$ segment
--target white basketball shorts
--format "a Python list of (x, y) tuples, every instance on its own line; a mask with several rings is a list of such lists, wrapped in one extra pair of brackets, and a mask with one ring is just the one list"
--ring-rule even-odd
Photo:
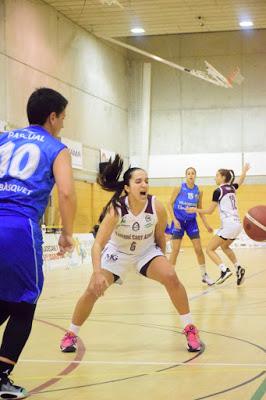
[(164, 256), (162, 250), (157, 246), (155, 244), (150, 247), (141, 255), (128, 254), (120, 252), (115, 247), (108, 243), (105, 247), (102, 253), (101, 260), (101, 267), (104, 269), (109, 271), (121, 278), (115, 282), (121, 284), (129, 270), (133, 268), (139, 273), (142, 268), (154, 258), (160, 256)]

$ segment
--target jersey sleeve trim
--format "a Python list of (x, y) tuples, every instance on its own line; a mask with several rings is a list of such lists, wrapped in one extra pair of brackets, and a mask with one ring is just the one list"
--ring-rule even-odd
[(221, 198), (222, 194), (222, 192), (220, 188), (218, 188), (213, 192), (212, 201), (213, 201), (218, 203)]

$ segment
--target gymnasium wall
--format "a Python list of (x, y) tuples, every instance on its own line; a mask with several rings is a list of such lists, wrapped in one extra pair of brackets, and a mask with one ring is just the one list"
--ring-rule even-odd
[[(75, 181), (78, 203), (78, 207), (74, 230), (78, 233), (86, 233), (90, 231), (93, 225), (97, 223), (98, 218), (103, 208), (110, 199), (111, 194), (102, 190), (97, 184)], [(253, 207), (254, 205), (265, 204), (266, 194), (266, 185), (244, 185), (237, 191), (238, 204), (240, 215), (242, 219), (249, 208)], [(167, 204), (170, 199), (174, 186), (150, 186), (150, 193), (155, 195), (164, 205), (167, 209)], [(53, 196), (52, 207), (48, 207), (46, 215), (46, 225), (60, 225), (57, 195), (56, 189)], [(200, 189), (203, 193), (203, 208), (208, 206), (211, 202), (213, 190), (216, 189), (214, 185), (209, 185), (205, 186), (201, 185)], [(205, 247), (211, 236), (206, 230), (199, 217), (198, 219), (201, 233), (202, 242)], [(215, 229), (219, 228), (220, 221), (217, 209), (212, 216), (207, 216), (210, 225)], [(186, 236), (183, 241), (183, 246), (191, 246), (190, 241)], [(170, 223), (170, 215), (169, 220)]]
[[(204, 70), (204, 60), (208, 61), (226, 76), (233, 70), (235, 66), (239, 66), (245, 79), (242, 86), (235, 85), (233, 89), (227, 89), (221, 88), (149, 59), (144, 60), (152, 63), (151, 106), (150, 154), (152, 162), (160, 162), (157, 155), (187, 155), (187, 164), (191, 164), (189, 155), (193, 154), (200, 157), (209, 153), (216, 153), (222, 167), (229, 162), (223, 154), (228, 153), (237, 153), (240, 160), (244, 152), (266, 152), (266, 82), (265, 78), (266, 58), (266, 30), (249, 30), (243, 31), (188, 34), (131, 38), (129, 42), (139, 48), (187, 67)], [(142, 57), (130, 52), (133, 65), (144, 61)], [(170, 183), (169, 179), (163, 179), (157, 183), (163, 185)], [(258, 171), (258, 175), (266, 175), (266, 165), (263, 173)], [(265, 182), (257, 178), (256, 183)], [(207, 177), (202, 183), (209, 183)]]
[(25, 112), (26, 102), (31, 92), (36, 88), (42, 86), (51, 87), (61, 92), (69, 101), (65, 123), (65, 127), (61, 135), (82, 142), (84, 146), (84, 164), (85, 172), (95, 171), (98, 167), (99, 157), (98, 149), (103, 148), (119, 152), (126, 156), (128, 155), (128, 142), (127, 131), (128, 127), (126, 51), (99, 40), (74, 24), (53, 8), (38, 0), (1, 0), (0, 5), (0, 110), (0, 120), (6, 121), (11, 128), (25, 126), (27, 122)]

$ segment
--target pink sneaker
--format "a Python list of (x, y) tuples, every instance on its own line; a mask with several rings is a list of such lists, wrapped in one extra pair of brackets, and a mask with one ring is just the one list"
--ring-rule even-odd
[(186, 326), (183, 332), (186, 336), (187, 340), (187, 348), (189, 352), (197, 352), (201, 350), (202, 346), (201, 342), (199, 337), (197, 328), (192, 324), (190, 324)]
[(65, 353), (72, 352), (76, 352), (77, 346), (77, 337), (74, 333), (67, 331), (62, 339), (60, 343), (60, 348), (62, 352), (67, 352)]

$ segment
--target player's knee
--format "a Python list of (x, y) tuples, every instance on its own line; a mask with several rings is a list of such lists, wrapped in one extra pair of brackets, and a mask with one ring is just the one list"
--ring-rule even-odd
[(175, 286), (179, 285), (179, 281), (177, 276), (174, 270), (175, 269), (169, 269), (169, 270), (164, 272), (164, 274), (162, 278), (162, 283), (166, 286)]
[(84, 298), (88, 301), (96, 301), (97, 299), (97, 297), (94, 291), (92, 286), (90, 284), (86, 289), (83, 296), (84, 296)]
[(209, 256), (213, 251), (213, 250), (211, 246), (207, 246), (206, 251), (206, 252)]
[(201, 247), (197, 248), (195, 248), (195, 252), (197, 256), (204, 256), (204, 255), (203, 251)]

